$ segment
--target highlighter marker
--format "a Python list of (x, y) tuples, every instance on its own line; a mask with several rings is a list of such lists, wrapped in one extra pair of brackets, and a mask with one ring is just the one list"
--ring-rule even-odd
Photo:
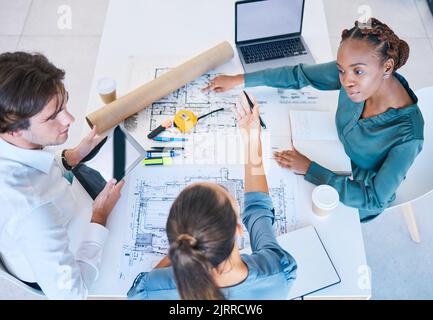
[(171, 157), (161, 157), (159, 158), (147, 158), (142, 160), (141, 163), (141, 164), (146, 166), (153, 165), (170, 165), (174, 162), (173, 161)]
[(174, 157), (179, 155), (181, 154), (174, 152), (176, 151), (163, 151), (165, 152), (159, 151), (147, 151), (146, 153), (146, 157), (149, 158), (153, 158), (170, 157)]
[(186, 138), (170, 137), (161, 137), (157, 136), (152, 139), (155, 141), (167, 142), (176, 141), (185, 141), (189, 140)]

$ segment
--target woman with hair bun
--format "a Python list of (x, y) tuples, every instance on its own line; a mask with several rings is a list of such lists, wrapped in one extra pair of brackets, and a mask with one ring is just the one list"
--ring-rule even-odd
[(265, 85), (280, 88), (299, 89), (309, 85), (320, 90), (339, 90), (339, 98), (336, 116), (336, 124), (339, 138), (352, 162), (352, 178), (340, 176), (309, 159), (295, 150), (274, 153), (274, 157), (280, 166), (305, 175), (305, 179), (317, 185), (326, 184), (333, 186), (339, 193), (341, 201), (346, 205), (359, 209), (359, 215), (362, 222), (368, 221), (376, 217), (386, 209), (395, 198), (395, 193), (416, 157), (422, 149), (424, 121), (417, 103), (418, 99), (403, 76), (395, 72), (407, 62), (409, 55), (409, 45), (401, 39), (385, 24), (374, 18), (370, 18), (366, 23), (355, 22), (354, 28), (343, 30), (336, 61), (314, 65), (298, 65), (260, 71), (243, 75), (219, 76), (212, 80), (206, 89), (221, 92), (229, 90), (240, 84), (250, 87)]
[(235, 237), (244, 233), (239, 221), (241, 217), (237, 201), (223, 185), (201, 182), (189, 185), (178, 195), (171, 207), (167, 221), (166, 229), (169, 246), (168, 257), (164, 258), (151, 272), (143, 272), (138, 275), (128, 293), (129, 299), (161, 299), (210, 300), (233, 299), (240, 300), (287, 299), (290, 288), (296, 276), (297, 265), (293, 257), (278, 244), (273, 230), (274, 212), (263, 165), (260, 133), (259, 108), (254, 99), (254, 107), (252, 112), (244, 94), (234, 110), (244, 143), (245, 157), (245, 190), (242, 220), (249, 233), (252, 254), (240, 254)]

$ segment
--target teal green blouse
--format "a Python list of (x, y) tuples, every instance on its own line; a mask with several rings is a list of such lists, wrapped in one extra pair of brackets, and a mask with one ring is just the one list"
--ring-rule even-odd
[(384, 113), (368, 118), (360, 119), (365, 103), (355, 103), (350, 100), (340, 82), (338, 70), (335, 61), (327, 63), (314, 65), (299, 65), (266, 70), (245, 74), (245, 86), (250, 87), (263, 85), (280, 88), (299, 89), (306, 86), (311, 86), (320, 90), (339, 90), (339, 96), (336, 117), (336, 124), (339, 138), (352, 162), (352, 179), (345, 176), (340, 176), (312, 161), (304, 179), (317, 185), (324, 184), (333, 186), (339, 193), (341, 202), (349, 206), (358, 208), (361, 221), (365, 222), (375, 217), (386, 209), (395, 198), (395, 192), (418, 154), (422, 150), (424, 121), (421, 112), (417, 105), (418, 99), (404, 78), (395, 72), (394, 75), (401, 83), (415, 102), (413, 105), (398, 109), (390, 108)]

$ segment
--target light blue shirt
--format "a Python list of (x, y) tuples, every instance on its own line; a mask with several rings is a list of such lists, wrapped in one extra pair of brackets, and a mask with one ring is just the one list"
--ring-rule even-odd
[[(245, 194), (245, 210), (243, 214), (243, 221), (249, 233), (252, 251), (252, 255), (242, 254), (241, 258), (248, 267), (248, 276), (244, 281), (234, 286), (222, 288), (223, 293), (227, 299), (238, 300), (287, 299), (290, 287), (296, 276), (296, 263), (293, 257), (279, 246), (276, 240), (272, 226), (274, 219), (274, 210), (270, 196), (265, 193), (251, 192)], [(168, 267), (140, 273), (137, 277), (128, 293), (128, 299), (157, 299), (161, 300), (180, 299), (176, 286), (172, 267)], [(194, 275), (191, 273), (191, 281), (194, 281)]]
[(317, 185), (326, 184), (333, 186), (339, 193), (340, 201), (349, 206), (358, 208), (361, 222), (370, 220), (382, 212), (395, 198), (395, 193), (416, 157), (422, 149), (424, 121), (420, 110), (417, 105), (418, 99), (404, 78), (397, 73), (393, 73), (415, 102), (411, 105), (403, 108), (391, 108), (381, 114), (363, 119), (361, 116), (366, 102), (356, 103), (350, 100), (340, 82), (338, 70), (335, 61), (327, 63), (314, 65), (301, 65), (264, 70), (245, 75), (245, 86), (257, 86), (264, 85), (281, 88), (299, 89), (306, 86), (312, 86), (320, 90), (339, 90), (339, 97), (336, 118), (336, 123), (338, 134), (347, 154), (352, 159), (352, 173), (353, 179), (336, 174), (313, 161), (306, 174), (304, 179)]

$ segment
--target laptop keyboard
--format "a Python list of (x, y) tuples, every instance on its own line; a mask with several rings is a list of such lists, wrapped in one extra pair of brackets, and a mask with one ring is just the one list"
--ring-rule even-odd
[(245, 46), (240, 47), (244, 59), (247, 64), (252, 63), (269, 60), (288, 57), (296, 56), (300, 55), (307, 54), (307, 52), (302, 43), (299, 37), (294, 39), (287, 39), (276, 41)]

